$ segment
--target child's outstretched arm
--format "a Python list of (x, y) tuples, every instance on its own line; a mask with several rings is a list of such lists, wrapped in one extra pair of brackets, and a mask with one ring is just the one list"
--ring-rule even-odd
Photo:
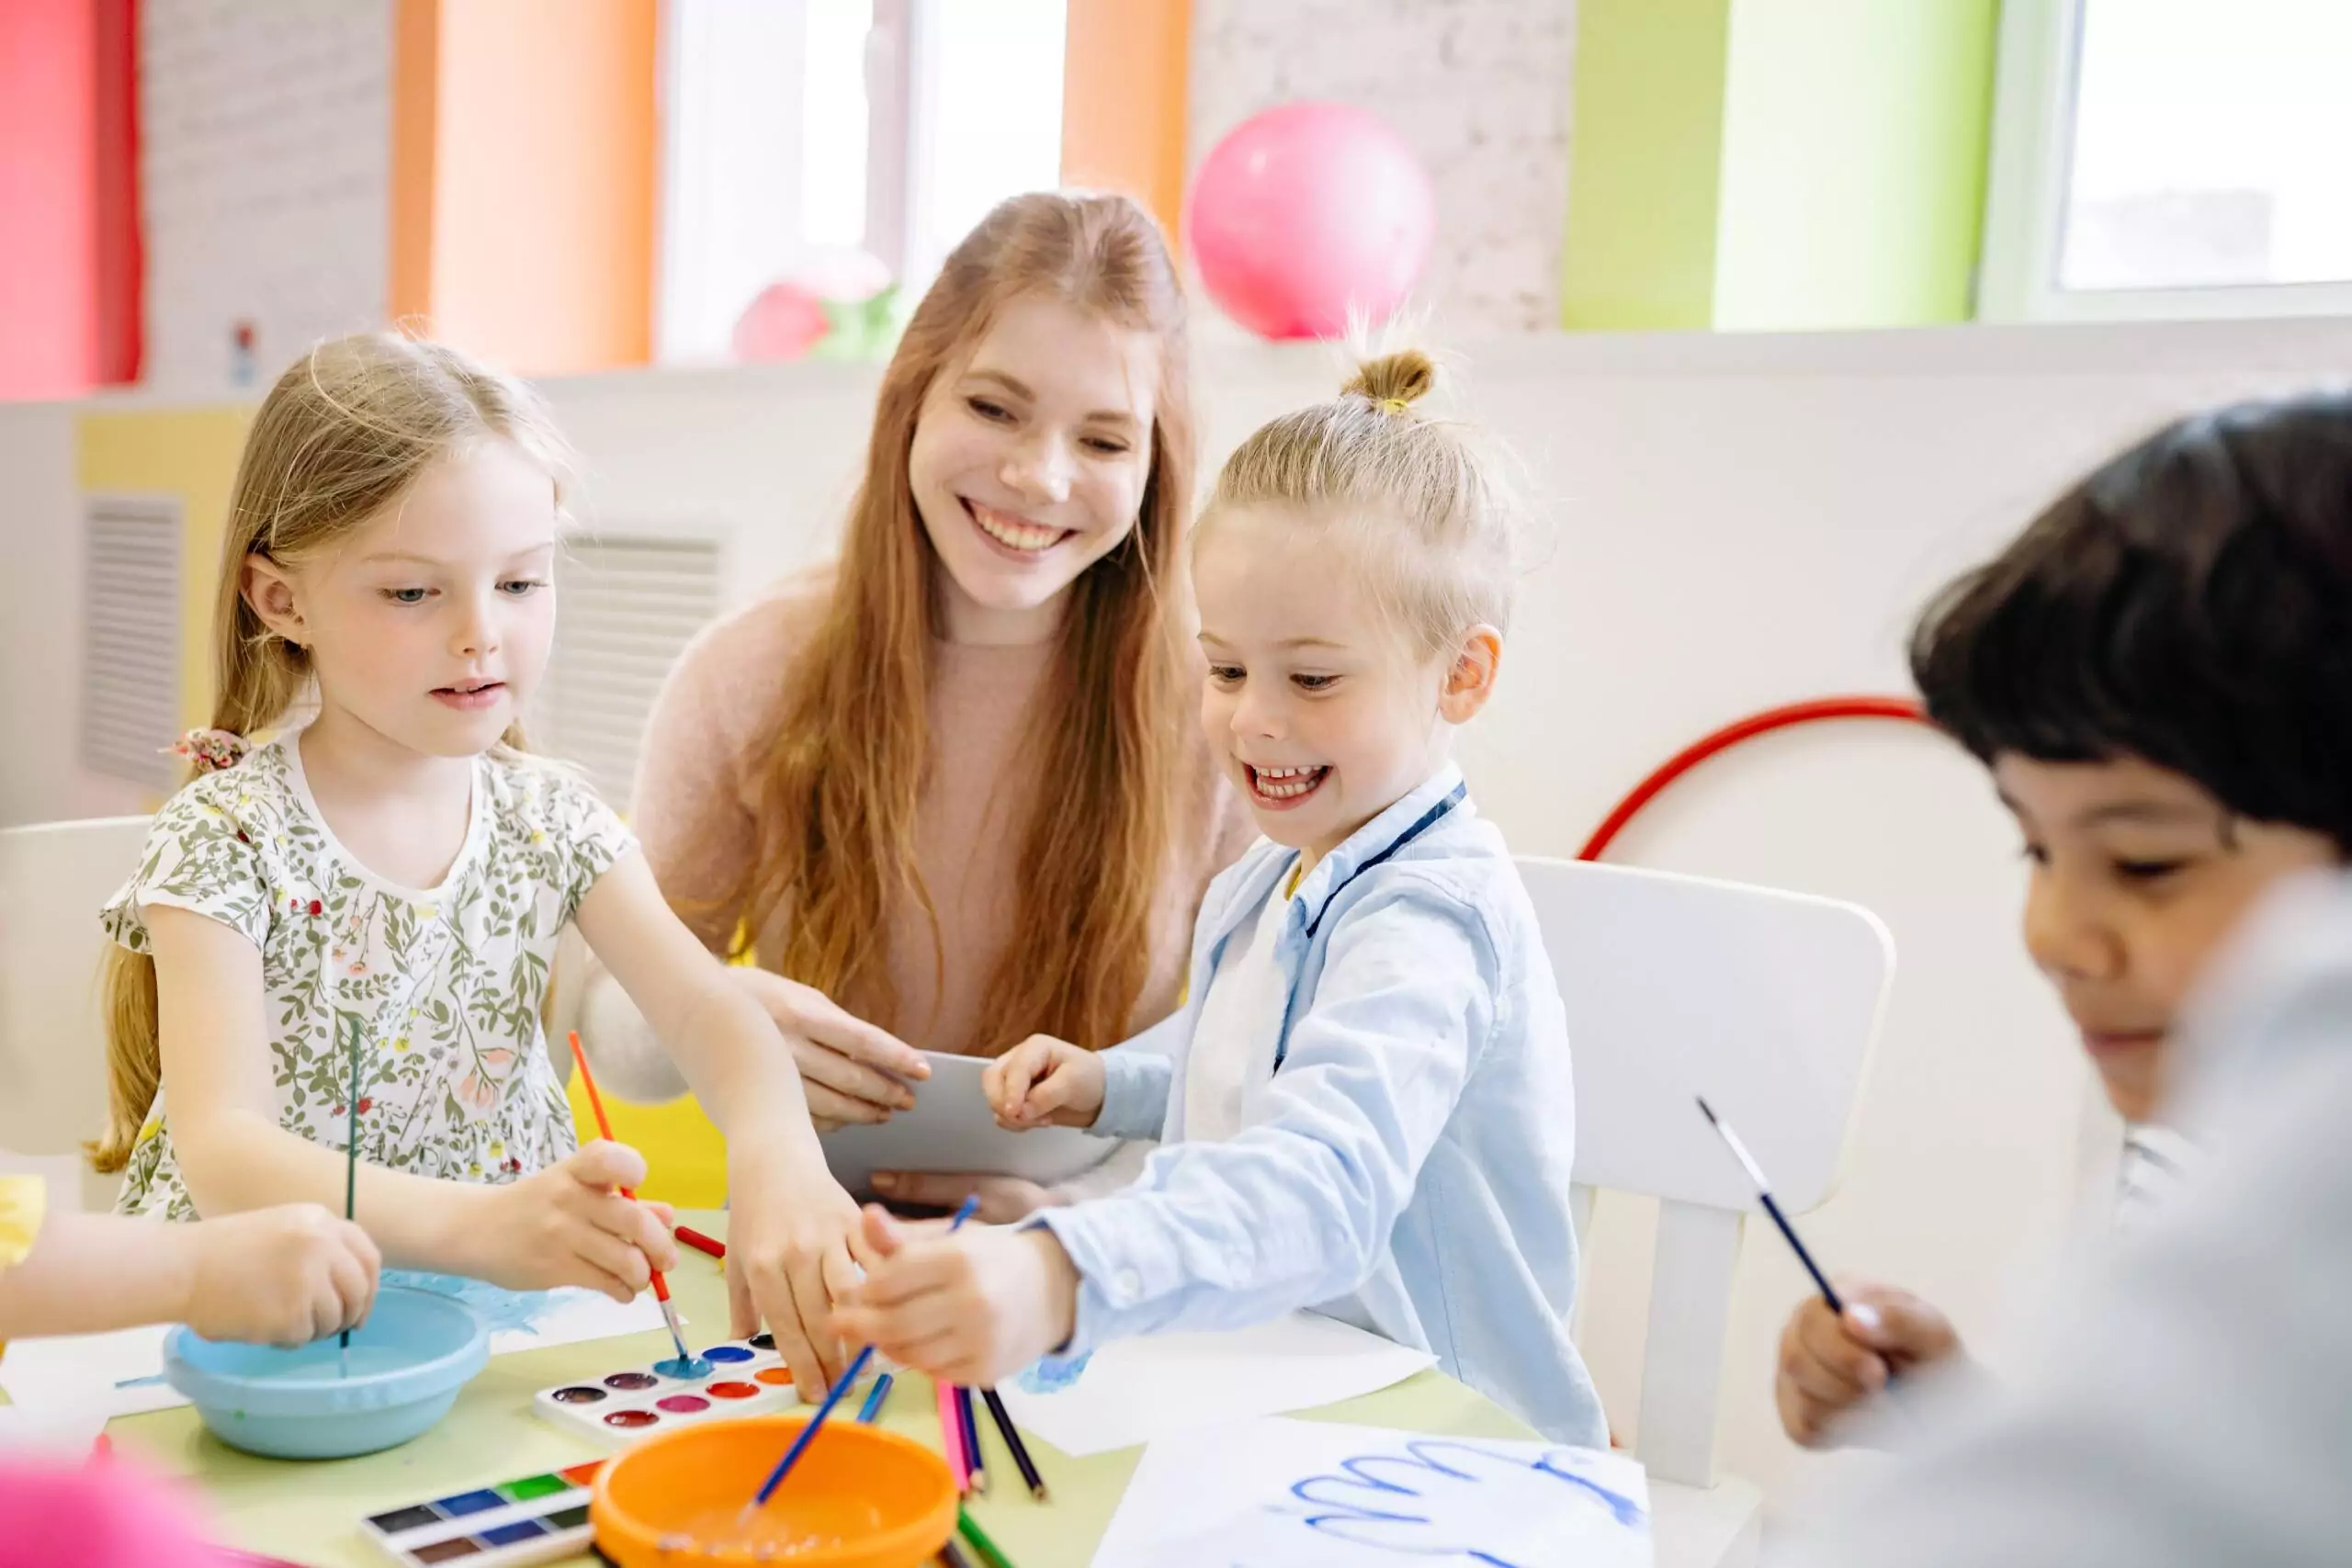
[[(157, 904), (143, 910), (157, 976), (161, 1049), (173, 1135), (190, 1198), (207, 1218), (289, 1202), (308, 1202), (339, 1213), (345, 1201), (345, 1155), (286, 1130), (278, 1123), (260, 953), (244, 934), (205, 915)], [(644, 1163), (632, 1150), (595, 1143), (560, 1165), (512, 1184), (489, 1186), (409, 1175), (364, 1163), (358, 1167), (355, 1213), (391, 1266), (463, 1273), (521, 1290), (577, 1283), (626, 1301), (649, 1281), (649, 1267), (673, 1266), (676, 1247), (657, 1209), (619, 1198), (616, 1189), (643, 1179)]]
[(1242, 1327), (1353, 1292), (1378, 1264), (1429, 1153), (1451, 1117), (1492, 1020), (1488, 951), (1467, 908), (1389, 921), (1366, 909), (1334, 934), (1312, 1009), (1293, 1029), (1286, 1063), (1266, 1088), (1264, 1118), (1225, 1143), (1173, 1145), (1156, 1153), (1142, 1178), (1118, 1194), (1039, 1213), (1018, 1231), (989, 1229), (905, 1241), (844, 1303), (842, 1329), (917, 1370), (961, 1382), (993, 1382), (1049, 1350), (1074, 1354), (1132, 1333)]
[(734, 1334), (748, 1335), (764, 1319), (804, 1398), (819, 1398), (847, 1363), (831, 1325), (831, 1304), (858, 1278), (851, 1244), (858, 1224), (857, 1205), (831, 1177), (820, 1146), (790, 1049), (760, 1003), (738, 985), (664, 902), (641, 851), (632, 850), (602, 874), (579, 907), (581, 932), (676, 1058), (701, 1105), (727, 1137), (730, 1211), (728, 1266)]
[(278, 1206), (183, 1225), (111, 1215), (53, 1213), (40, 1225), (30, 1252), (0, 1274), (0, 1338), (94, 1333), (157, 1323), (186, 1322), (205, 1337), (296, 1346), (359, 1324), (373, 1303), (379, 1273), (379, 1251), (362, 1229), (314, 1205)]

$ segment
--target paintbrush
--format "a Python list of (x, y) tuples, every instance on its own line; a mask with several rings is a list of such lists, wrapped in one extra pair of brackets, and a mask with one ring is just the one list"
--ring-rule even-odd
[[(799, 1433), (741, 1515), (744, 1522), (766, 1504), (799, 1460), (838, 1403), (865, 1370), (874, 1356), (874, 1347), (870, 1344), (863, 1347)], [(948, 1228), (952, 1234), (977, 1211), (978, 1201), (976, 1195), (967, 1197), (955, 1213)]]
[(1699, 1108), (1730, 1149), (1757, 1190), (1761, 1204), (1811, 1276), (1826, 1305), (1835, 1313), (1842, 1316), (1846, 1309), (1840, 1298), (1799, 1236), (1772, 1195), (1763, 1172), (1729, 1124), (1718, 1117), (1702, 1096), (1696, 1097)]
[[(348, 1115), (347, 1120), (345, 1221), (352, 1224), (356, 1217), (356, 1179), (359, 1107), (361, 1095), (360, 1066), (362, 1035), (357, 1017), (354, 1014), (350, 1019)], [(339, 1332), (338, 1376), (347, 1379), (349, 1375), (348, 1359), (351, 1331), (347, 1326)]]
[[(662, 1318), (671, 1334), (682, 1370), (693, 1368), (696, 1363), (684, 1339), (681, 1322), (673, 1303), (662, 1270), (650, 1269), (651, 1284)], [(568, 1032), (569, 1043), (594, 1115), (600, 1136), (609, 1142), (615, 1140), (577, 1031)], [(624, 1187), (619, 1195), (634, 1201), (636, 1193)]]

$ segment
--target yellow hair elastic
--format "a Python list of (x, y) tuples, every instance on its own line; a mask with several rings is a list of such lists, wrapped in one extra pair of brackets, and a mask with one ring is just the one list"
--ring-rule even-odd
[(1402, 414), (1409, 408), (1409, 399), (1393, 396), (1380, 400), (1380, 406), (1390, 414)]

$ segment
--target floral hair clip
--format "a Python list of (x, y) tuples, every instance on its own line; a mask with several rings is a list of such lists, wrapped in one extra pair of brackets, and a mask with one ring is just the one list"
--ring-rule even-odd
[(251, 744), (243, 737), (226, 729), (199, 728), (189, 729), (164, 752), (187, 759), (198, 774), (232, 768), (240, 762), (252, 750)]

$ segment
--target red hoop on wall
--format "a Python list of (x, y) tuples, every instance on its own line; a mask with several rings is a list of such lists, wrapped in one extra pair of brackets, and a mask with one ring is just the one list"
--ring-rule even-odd
[(1715, 755), (1757, 737), (1806, 724), (1833, 720), (1875, 718), (1925, 725), (1926, 715), (1915, 699), (1881, 696), (1838, 696), (1800, 702), (1770, 709), (1718, 728), (1681, 750), (1643, 780), (1604, 819), (1577, 855), (1579, 861), (1597, 861), (1633, 818), (1677, 779)]

